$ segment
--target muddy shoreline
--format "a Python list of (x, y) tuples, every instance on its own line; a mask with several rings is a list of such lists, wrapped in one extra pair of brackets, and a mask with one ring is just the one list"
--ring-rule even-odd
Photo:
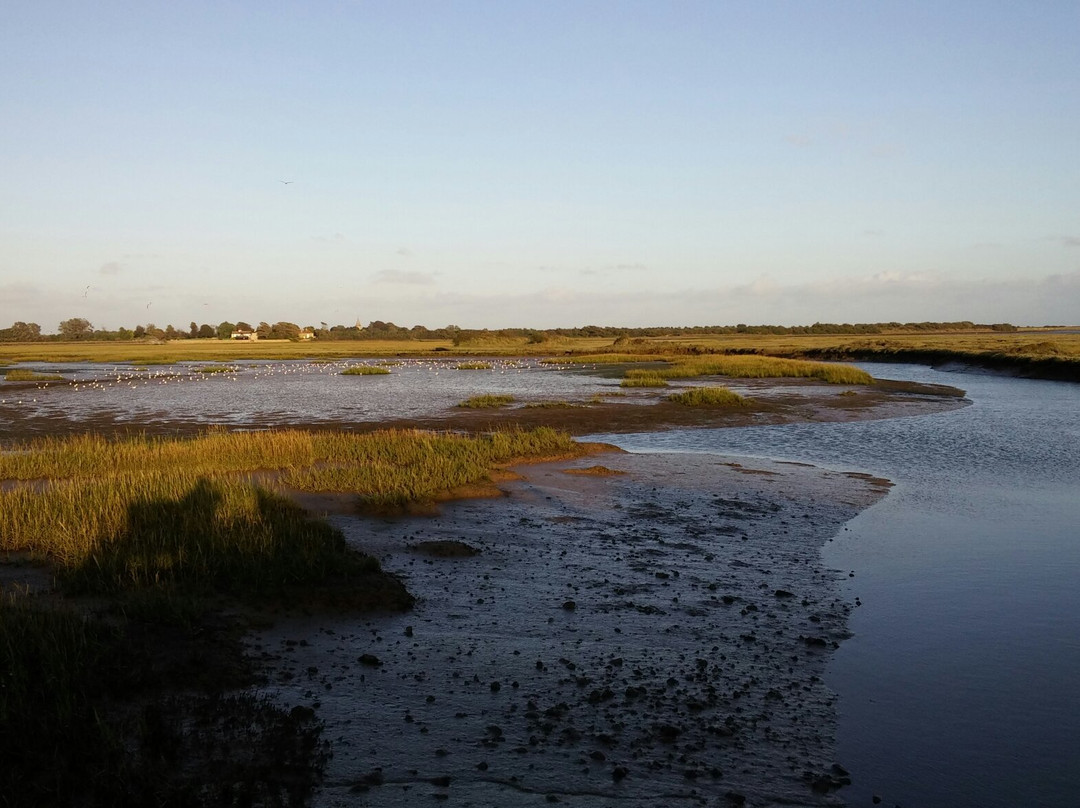
[[(438, 798), (462, 805), (835, 805), (846, 774), (834, 755), (835, 697), (821, 681), (831, 652), (847, 635), (848, 604), (839, 593), (844, 573), (822, 567), (819, 550), (850, 518), (885, 494), (888, 481), (794, 464), (699, 455), (614, 454), (516, 469), (524, 479), (502, 483), (503, 498), (449, 503), (436, 518), (330, 517), (355, 546), (378, 556), (384, 568), (401, 576), (418, 601), (412, 612), (400, 615), (290, 618), (251, 638), (251, 651), (269, 673), (273, 698), (315, 709), (335, 752), (316, 805), (402, 806)], [(478, 554), (431, 557), (421, 552), (426, 542), (463, 542)], [(620, 474), (566, 474), (598, 464)]]

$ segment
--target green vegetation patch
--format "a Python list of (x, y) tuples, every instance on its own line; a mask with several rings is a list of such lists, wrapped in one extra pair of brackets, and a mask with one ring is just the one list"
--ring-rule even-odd
[(64, 377), (59, 374), (45, 374), (39, 373), (26, 369), (14, 368), (6, 371), (5, 376), (5, 381), (20, 382), (36, 382), (63, 381)]
[(665, 379), (684, 379), (718, 375), (733, 378), (814, 378), (831, 384), (871, 384), (874, 380), (869, 374), (850, 365), (753, 355), (689, 357), (677, 360), (672, 367), (659, 370), (629, 370), (625, 377), (634, 378), (655, 375)]
[(551, 357), (540, 360), (542, 364), (617, 364), (647, 362), (656, 362), (658, 358), (656, 354), (600, 353), (602, 354), (584, 354), (561, 357)]
[(751, 400), (743, 397), (724, 387), (708, 387), (704, 388), (693, 388), (682, 392), (669, 395), (666, 400), (685, 406), (732, 406), (743, 407), (751, 405)]
[(632, 371), (627, 372), (626, 376), (620, 383), (621, 387), (631, 388), (636, 387), (659, 388), (668, 386), (667, 378), (658, 371)]
[(365, 365), (359, 365), (346, 368), (341, 373), (341, 375), (387, 375), (392, 372), (386, 367)]
[(564, 400), (553, 400), (551, 401), (530, 402), (525, 405), (526, 408), (535, 409), (563, 409), (580, 407), (584, 405)]
[(493, 369), (492, 363), (484, 361), (467, 361), (456, 364), (455, 369), (458, 370), (489, 370)]
[[(109, 441), (94, 435), (33, 440), (0, 455), (0, 480), (15, 481), (0, 490), (0, 551), (25, 552), (56, 564), (60, 581), (68, 590), (83, 593), (115, 593), (146, 590), (267, 597), (334, 584), (347, 594), (346, 603), (365, 604), (386, 594), (364, 591), (380, 572), (376, 560), (348, 548), (340, 533), (324, 522), (313, 519), (284, 495), (288, 490), (353, 493), (364, 503), (381, 505), (431, 501), (442, 492), (487, 479), (493, 466), (513, 459), (577, 455), (584, 451), (565, 434), (549, 429), (507, 431), (475, 437), (415, 431), (387, 431), (362, 434), (305, 432), (300, 429), (238, 434), (216, 430), (188, 440), (136, 438)], [(254, 482), (255, 474), (268, 479), (264, 486)]]
[(196, 368), (194, 372), (211, 374), (226, 373), (234, 373), (239, 371), (239, 368), (235, 366), (223, 365), (208, 365)]
[(495, 408), (507, 406), (515, 402), (514, 396), (502, 394), (485, 394), (471, 397), (457, 404), (458, 408), (477, 409)]
[(0, 595), (0, 726), (0, 790), (5, 805), (299, 805), (320, 776), (328, 752), (319, 738), (322, 728), (310, 710), (286, 710), (251, 695), (224, 697), (193, 691), (206, 667), (205, 661), (186, 663), (199, 668), (183, 681), (180, 695), (170, 688), (154, 655), (163, 649), (146, 645), (144, 639), (158, 640), (169, 631), (155, 629), (145, 638), (146, 627), (120, 620), (106, 621), (56, 606), (38, 606), (28, 595)]

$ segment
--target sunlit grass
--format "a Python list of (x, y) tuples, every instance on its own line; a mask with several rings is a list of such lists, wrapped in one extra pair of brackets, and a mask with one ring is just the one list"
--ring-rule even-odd
[(470, 409), (476, 409), (495, 408), (507, 406), (515, 402), (514, 396), (505, 394), (484, 394), (471, 397), (459, 403), (456, 407)]
[(61, 381), (65, 378), (59, 374), (44, 374), (25, 369), (16, 368), (7, 370), (4, 377), (6, 381), (17, 382), (34, 382)]
[(708, 387), (704, 388), (694, 388), (669, 395), (667, 401), (686, 406), (736, 406), (743, 407), (752, 405), (752, 401), (735, 393), (727, 388), (721, 387)]
[(550, 357), (540, 361), (544, 364), (616, 364), (646, 362), (656, 362), (659, 357), (655, 354), (598, 353), (600, 354), (584, 354), (560, 357)]
[(470, 361), (466, 362), (462, 362), (455, 365), (455, 370), (489, 370), (493, 369), (492, 363), (484, 361)]
[[(329, 578), (347, 578), (379, 569), (374, 560), (348, 549), (339, 533), (325, 523), (313, 520), (282, 494), (290, 489), (352, 493), (366, 502), (395, 503), (430, 500), (440, 492), (485, 479), (493, 465), (523, 457), (578, 455), (577, 445), (563, 433), (542, 429), (474, 437), (413, 431), (388, 431), (364, 434), (306, 432), (295, 430), (252, 433), (214, 432), (189, 440), (134, 438), (110, 442), (94, 436), (40, 439), (0, 455), (0, 479), (17, 481), (0, 490), (0, 551), (26, 552), (56, 564), (62, 582), (74, 591), (109, 592), (160, 587), (187, 590), (268, 593)], [(277, 471), (263, 486), (255, 483), (251, 475)]]
[(345, 368), (340, 375), (387, 375), (391, 373), (389, 368), (380, 366), (359, 365)]
[(623, 386), (661, 386), (650, 382), (657, 380), (686, 379), (707, 376), (724, 376), (736, 378), (814, 378), (828, 383), (843, 384), (870, 384), (873, 380), (871, 376), (858, 368), (848, 365), (753, 355), (733, 355), (729, 356), (699, 356), (680, 358), (669, 367), (658, 369), (631, 369), (626, 372)]
[(658, 388), (667, 387), (668, 383), (666, 378), (661, 371), (649, 370), (651, 371), (643, 371), (632, 370), (627, 372), (626, 376), (620, 383), (620, 387), (633, 388), (637, 387), (652, 388)]

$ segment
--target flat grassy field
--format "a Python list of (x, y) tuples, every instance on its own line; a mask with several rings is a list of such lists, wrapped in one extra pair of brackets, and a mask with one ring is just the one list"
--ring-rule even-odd
[(559, 338), (541, 343), (530, 343), (527, 339), (493, 338), (455, 346), (448, 340), (395, 340), (303, 342), (273, 341), (180, 340), (161, 344), (126, 342), (62, 342), (0, 343), (0, 366), (22, 362), (66, 362), (71, 361), (159, 363), (168, 364), (178, 361), (215, 361), (297, 359), (341, 359), (355, 357), (419, 356), (444, 354), (450, 356), (562, 356), (595, 353), (609, 354), (609, 361), (631, 361), (684, 350), (720, 353), (758, 353), (785, 357), (814, 356), (831, 352), (839, 354), (918, 352), (946, 352), (962, 356), (996, 356), (1020, 358), (1054, 358), (1067, 361), (1080, 361), (1080, 334), (1034, 330), (1009, 333), (997, 332), (898, 333), (875, 335), (772, 335), (746, 334), (654, 337), (626, 340), (597, 337)]

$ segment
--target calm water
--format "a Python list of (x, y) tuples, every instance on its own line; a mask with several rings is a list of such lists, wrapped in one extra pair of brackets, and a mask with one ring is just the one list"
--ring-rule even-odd
[(395, 362), (387, 375), (341, 375), (345, 368), (358, 365), (384, 365), (386, 360), (238, 362), (228, 364), (235, 372), (207, 373), (198, 371), (215, 363), (189, 362), (143, 368), (123, 364), (112, 366), (90, 363), (19, 365), (41, 373), (57, 373), (76, 383), (35, 387), (0, 383), (0, 422), (5, 417), (41, 418), (62, 417), (75, 423), (97, 423), (104, 419), (125, 423), (157, 418), (196, 424), (229, 424), (261, 427), (302, 422), (310, 424), (419, 418), (442, 413), (470, 396), (481, 394), (509, 394), (523, 402), (557, 399), (583, 399), (602, 390), (618, 389), (618, 379), (602, 379), (531, 360), (490, 359), (491, 370), (455, 370), (461, 359), (441, 360), (412, 359)]
[(855, 467), (891, 478), (897, 485), (886, 499), (854, 519), (825, 552), (826, 564), (854, 574), (848, 593), (862, 600), (850, 623), (856, 637), (840, 645), (827, 681), (840, 695), (839, 755), (855, 783), (841, 794), (853, 805), (870, 805), (875, 794), (888, 806), (1076, 806), (1080, 781), (1080, 447), (1080, 386), (905, 366), (863, 365), (876, 376), (955, 385), (967, 390), (974, 406), (946, 414), (861, 423), (797, 425), (603, 436), (629, 450), (715, 452), (787, 459), (849, 469)]

